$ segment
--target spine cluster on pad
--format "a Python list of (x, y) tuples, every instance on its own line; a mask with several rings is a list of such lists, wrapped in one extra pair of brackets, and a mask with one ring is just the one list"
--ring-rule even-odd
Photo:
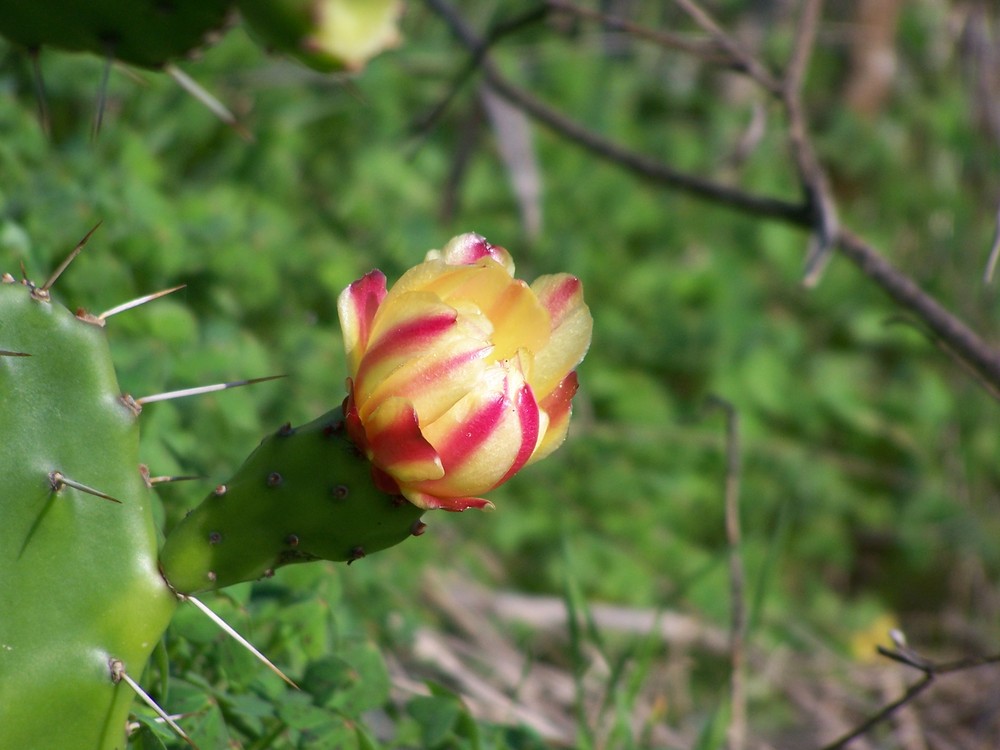
[(398, 543), (423, 531), (422, 510), (401, 498), (376, 490), (370, 476), (370, 465), (347, 438), (340, 408), (296, 429), (287, 424), (266, 438), (227, 483), (219, 486), (169, 534), (160, 558), (163, 575), (179, 593), (188, 594), (270, 576), (280, 566), (318, 559), (349, 562)]

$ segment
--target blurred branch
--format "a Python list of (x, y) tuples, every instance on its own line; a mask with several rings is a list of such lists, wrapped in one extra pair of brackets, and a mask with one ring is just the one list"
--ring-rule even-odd
[(682, 51), (707, 61), (735, 66), (732, 56), (724, 52), (717, 43), (706, 43), (700, 40), (693, 40), (683, 35), (652, 29), (613, 15), (581, 6), (567, 0), (546, 0), (549, 8), (571, 14), (600, 23), (609, 29), (625, 32), (636, 38), (645, 40), (664, 48)]
[(788, 134), (789, 146), (810, 211), (813, 231), (805, 264), (804, 283), (811, 287), (817, 284), (835, 246), (839, 229), (837, 213), (827, 177), (816, 155), (808, 132), (806, 115), (801, 96), (805, 74), (814, 46), (822, 8), (822, 0), (805, 0), (797, 29), (793, 50), (786, 68), (781, 97), (788, 120)]
[(739, 503), (741, 478), (741, 446), (739, 426), (739, 414), (732, 403), (713, 395), (709, 400), (709, 405), (723, 410), (726, 420), (725, 526), (729, 551), (729, 563), (731, 622), (730, 643), (731, 679), (731, 708), (729, 725), (727, 734), (729, 750), (743, 750), (746, 744), (747, 723), (746, 668), (745, 640), (746, 634), (746, 617), (744, 591), (744, 573), (741, 549), (741, 529)]
[(865, 275), (876, 283), (900, 305), (914, 313), (948, 348), (957, 357), (964, 361), (992, 387), (991, 394), (1000, 388), (1000, 352), (990, 346), (974, 331), (945, 308), (935, 299), (921, 290), (913, 280), (895, 268), (863, 239), (853, 234), (848, 229), (840, 228), (836, 246), (838, 251), (853, 262)]
[(411, 129), (416, 135), (422, 135), (431, 130), (451, 104), (464, 84), (483, 63), (486, 54), (492, 46), (506, 37), (544, 19), (549, 11), (543, 4), (491, 28), (485, 38), (476, 40), (476, 44), (471, 57), (465, 66), (456, 77), (447, 95), (429, 111), (412, 124)]
[(992, 283), (997, 263), (1000, 258), (1000, 206), (998, 206), (996, 221), (996, 227), (994, 233), (994, 238), (992, 243), (984, 276), (984, 283), (988, 284)]
[(754, 195), (741, 190), (674, 169), (658, 160), (628, 149), (582, 126), (507, 79), (489, 56), (483, 52), (485, 43), (447, 0), (425, 0), (426, 4), (445, 21), (459, 41), (476, 57), (480, 57), (479, 67), (487, 83), (503, 98), (558, 134), (587, 149), (597, 156), (627, 169), (642, 178), (658, 184), (680, 189), (698, 196), (754, 215), (780, 219), (800, 225), (806, 222), (807, 208), (802, 205), (772, 198)]
[(676, 4), (682, 8), (692, 19), (696, 23), (709, 33), (723, 49), (727, 52), (735, 63), (734, 68), (745, 73), (770, 93), (779, 98), (783, 92), (783, 86), (758, 59), (748, 52), (711, 17), (709, 13), (692, 0), (675, 0)]
[(1000, 663), (1000, 654), (966, 658), (947, 662), (935, 663), (920, 656), (906, 645), (901, 633), (893, 632), (896, 649), (888, 649), (879, 645), (878, 654), (923, 672), (923, 676), (913, 684), (897, 699), (887, 704), (849, 732), (828, 745), (823, 746), (820, 750), (840, 750), (875, 726), (884, 721), (927, 689), (937, 676)]
[[(996, 390), (1000, 388), (1000, 352), (918, 286), (910, 277), (894, 267), (869, 243), (838, 224), (826, 181), (809, 139), (798, 89), (811, 51), (821, 8), (820, 0), (805, 0), (796, 43), (780, 94), (789, 118), (790, 145), (805, 195), (805, 202), (797, 203), (759, 195), (681, 171), (657, 159), (626, 148), (586, 128), (507, 79), (485, 50), (484, 41), (447, 0), (425, 0), (427, 6), (440, 16), (463, 46), (472, 53), (487, 84), (503, 98), (564, 138), (651, 183), (678, 190), (757, 217), (775, 219), (816, 232), (805, 280), (814, 282), (822, 266), (824, 246), (841, 253), (904, 308), (912, 312), (959, 357)], [(677, 0), (703, 27), (716, 29), (720, 43), (729, 36), (691, 0)], [(774, 94), (765, 68), (751, 64), (742, 48), (732, 42), (729, 52), (742, 56), (748, 74)]]

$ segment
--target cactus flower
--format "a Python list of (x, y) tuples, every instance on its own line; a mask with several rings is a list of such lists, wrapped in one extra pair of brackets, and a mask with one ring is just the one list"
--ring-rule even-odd
[(375, 484), (386, 493), (401, 494), (418, 508), (456, 510), (494, 507), (479, 496), (505, 482), (527, 464), (551, 454), (565, 439), (577, 382), (575, 370), (589, 347), (593, 323), (578, 279), (568, 274), (543, 275), (530, 285), (514, 277), (513, 259), (504, 248), (489, 244), (483, 237), (469, 233), (454, 238), (440, 251), (431, 251), (424, 262), (409, 270), (387, 291), (385, 275), (375, 269), (343, 290), (338, 301), (349, 371), (344, 412), (349, 436), (371, 462)]

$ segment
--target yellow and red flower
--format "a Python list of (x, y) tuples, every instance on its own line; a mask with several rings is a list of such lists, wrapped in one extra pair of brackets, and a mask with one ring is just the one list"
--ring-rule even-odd
[(374, 270), (346, 288), (337, 300), (350, 374), (344, 409), (349, 436), (370, 461), (376, 485), (385, 492), (400, 494), (419, 507), (458, 510), (493, 507), (481, 495), (508, 480), (525, 465), (551, 454), (565, 439), (577, 382), (575, 370), (589, 347), (593, 323), (578, 279), (568, 274), (543, 275), (530, 285), (514, 277), (514, 263), (507, 251), (472, 233), (453, 238), (442, 251), (431, 251), (424, 262), (405, 273), (389, 291), (382, 271)]

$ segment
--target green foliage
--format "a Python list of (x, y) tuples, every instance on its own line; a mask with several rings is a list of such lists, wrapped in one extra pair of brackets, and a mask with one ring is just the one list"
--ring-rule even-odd
[[(742, 419), (744, 547), (754, 639), (806, 651), (817, 641), (843, 654), (875, 610), (917, 625), (952, 611), (995, 640), (999, 633), (985, 606), (955, 593), (962, 576), (995, 584), (999, 575), (995, 407), (983, 391), (844, 261), (835, 258), (817, 290), (799, 286), (805, 235), (658, 190), (540, 130), (534, 140), (544, 181), (544, 231), (533, 239), (522, 230), (501, 162), (483, 131), (447, 214), (443, 207), (456, 149), (477, 105), (469, 83), (427, 136), (412, 139), (410, 125), (446, 94), (465, 59), (433, 19), (412, 8), (406, 47), (376, 60), (350, 87), (263, 60), (239, 29), (189, 70), (244, 115), (256, 141), (248, 145), (161, 78), (150, 75), (142, 87), (113, 70), (103, 132), (91, 143), (92, 95), (102, 70), (99, 60), (43, 55), (54, 133), (51, 144), (38, 132), (27, 62), (10, 50), (0, 56), (0, 260), (41, 277), (97, 218), (105, 221), (82, 262), (60, 282), (61, 295), (95, 310), (176, 282), (188, 286), (171, 299), (130, 313), (108, 331), (123, 388), (134, 393), (285, 372), (285, 381), (145, 409), (142, 459), (158, 473), (203, 474), (205, 483), (161, 489), (164, 528), (171, 528), (267, 434), (286, 421), (300, 425), (340, 403), (345, 370), (336, 321), (335, 296), (348, 282), (377, 265), (392, 278), (456, 232), (474, 230), (511, 249), (522, 277), (565, 270), (581, 276), (596, 322), (570, 437), (563, 449), (492, 494), (494, 515), (430, 516), (428, 534), (350, 566), (291, 566), (259, 585), (242, 585), (211, 603), (305, 688), (292, 694), (188, 609), (180, 609), (167, 641), (169, 688), (153, 690), (170, 711), (195, 711), (191, 733), (201, 746), (288, 747), (541, 747), (530, 732), (471, 725), (462, 698), (440, 692), (390, 699), (381, 651), (405, 653), (414, 629), (438, 625), (437, 614), (418, 594), (427, 568), (449, 567), (499, 587), (563, 596), (570, 559), (576, 599), (689, 611), (719, 625), (729, 616), (722, 496), (724, 465), (721, 424), (703, 410), (706, 395), (717, 392), (738, 407)], [(831, 171), (843, 218), (977, 328), (996, 339), (997, 294), (977, 284), (993, 228), (997, 146), (975, 127), (956, 60), (927, 57), (940, 21), (922, 3), (903, 13), (899, 80), (882, 118), (868, 123), (846, 112), (834, 95), (845, 71), (837, 50), (819, 49), (806, 88), (822, 158)], [(716, 173), (756, 102), (730, 91), (731, 78), (703, 73), (686, 59), (638, 45), (616, 58), (589, 36), (561, 37), (548, 28), (505, 40), (497, 51), (505, 70), (588, 126), (699, 173)], [(620, 668), (619, 716), (665, 654), (625, 638), (595, 644), (583, 630), (554, 659), (584, 672), (591, 646)], [(661, 717), (718, 747), (726, 669), (712, 660), (689, 680), (701, 712)], [(774, 122), (734, 179), (747, 188), (792, 198), (794, 181)], [(179, 746), (141, 710), (135, 747)], [(767, 44), (774, 61), (788, 53), (788, 29), (780, 24)], [(623, 747), (644, 746), (621, 721), (615, 739)], [(761, 699), (760, 715), (779, 715), (774, 700)]]

